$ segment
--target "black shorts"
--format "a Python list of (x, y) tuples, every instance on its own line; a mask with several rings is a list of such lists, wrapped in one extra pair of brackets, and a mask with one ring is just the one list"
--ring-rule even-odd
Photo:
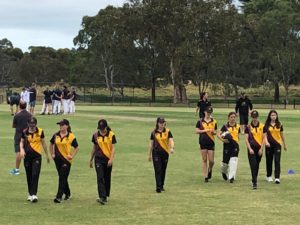
[(18, 106), (20, 101), (18, 100), (14, 100), (10, 102), (10, 106), (17, 105)]
[(201, 143), (200, 141), (200, 149), (203, 150), (215, 150), (215, 144)]
[(20, 152), (20, 140), (14, 140), (14, 145), (15, 153), (16, 153)]
[(240, 125), (248, 125), (248, 116), (249, 118), (248, 114), (239, 114), (240, 120)]

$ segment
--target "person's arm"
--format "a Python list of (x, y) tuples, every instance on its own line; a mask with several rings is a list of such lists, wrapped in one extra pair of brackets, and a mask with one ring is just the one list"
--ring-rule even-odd
[(49, 147), (51, 156), (53, 160), (55, 157), (55, 155), (54, 144), (50, 143)]
[(96, 144), (94, 144), (92, 149), (90, 158), (89, 163), (90, 168), (93, 168), (93, 161), (95, 156), (96, 148)]
[(235, 110), (236, 114), (238, 114), (239, 104), (240, 106), (240, 104), (238, 99), (236, 103)]
[(72, 152), (71, 153), (67, 155), (68, 160), (72, 160), (76, 155), (79, 149), (78, 146), (76, 147), (74, 147)]
[(254, 153), (253, 149), (252, 149), (248, 139), (249, 138), (249, 134), (247, 133), (245, 133), (245, 142), (248, 150), (251, 155), (255, 154)]
[(115, 150), (115, 144), (112, 144), (112, 147), (111, 156), (108, 162), (108, 166), (112, 166), (113, 160), (114, 160)]
[(25, 155), (24, 144), (24, 140), (25, 139), (21, 138), (20, 145), (20, 158), (23, 158), (24, 160), (26, 153)]
[(221, 135), (222, 131), (220, 129), (218, 132), (217, 130), (217, 135), (218, 139), (222, 141), (224, 143), (229, 143), (229, 140), (227, 139), (222, 138)]
[(173, 154), (174, 152), (174, 139), (173, 138), (169, 138), (169, 145), (170, 153)]
[(251, 114), (251, 112), (253, 108), (253, 107), (252, 103), (250, 99), (248, 99), (250, 112)]
[(197, 116), (199, 112), (200, 109), (197, 105), (196, 109), (195, 116)]
[(280, 133), (283, 143), (284, 150), (287, 151), (287, 147), (286, 143), (285, 138), (282, 131)]
[(152, 160), (152, 156), (153, 144), (154, 140), (150, 140), (149, 142), (148, 149), (148, 160), (151, 161)]
[(42, 138), (41, 141), (45, 154), (47, 162), (48, 163), (50, 163), (50, 159), (48, 153), (47, 146), (44, 138)]

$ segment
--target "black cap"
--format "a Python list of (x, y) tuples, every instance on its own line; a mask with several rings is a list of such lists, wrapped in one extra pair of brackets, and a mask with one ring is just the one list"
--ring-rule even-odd
[(251, 113), (251, 117), (254, 118), (260, 117), (259, 116), (259, 114), (257, 110), (253, 110)]
[(157, 119), (157, 123), (165, 123), (167, 121), (163, 118), (165, 117), (158, 117)]
[(207, 106), (209, 107), (206, 107), (204, 111), (209, 112), (207, 113), (212, 113), (213, 112), (213, 108), (211, 106)]
[(108, 125), (106, 120), (104, 119), (102, 119), (98, 121), (98, 129), (102, 129), (101, 130), (105, 129)]
[(56, 123), (59, 125), (65, 125), (69, 126), (70, 124), (68, 120), (66, 119), (64, 119)]
[(34, 117), (32, 117), (26, 122), (31, 125), (36, 125), (37, 123), (37, 119)]

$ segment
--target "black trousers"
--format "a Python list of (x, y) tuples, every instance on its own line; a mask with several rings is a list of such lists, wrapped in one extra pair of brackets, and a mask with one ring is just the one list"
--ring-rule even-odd
[(55, 163), (59, 178), (58, 190), (56, 196), (56, 198), (61, 199), (64, 193), (66, 196), (70, 196), (71, 194), (68, 182), (68, 178), (70, 171), (71, 167), (71, 163), (66, 160), (63, 159), (58, 156), (57, 155), (54, 159)]
[(26, 173), (27, 180), (28, 190), (29, 195), (37, 195), (39, 178), (41, 168), (42, 158), (41, 160), (41, 155), (37, 153), (26, 152), (26, 156), (24, 160), (24, 165)]
[(280, 172), (281, 168), (280, 169), (281, 153), (281, 146), (271, 146), (270, 148), (266, 147), (266, 161), (267, 177), (271, 177), (272, 175), (272, 168), (273, 160), (274, 158), (275, 169), (274, 174), (275, 172), (275, 179), (278, 178), (279, 180), (280, 176)]
[(232, 145), (224, 144), (223, 147), (223, 158), (222, 162), (228, 164), (231, 157), (238, 157), (239, 153), (239, 145)]
[(107, 164), (109, 160), (108, 159), (103, 157), (95, 156), (95, 168), (97, 175), (97, 180), (98, 192), (99, 198), (105, 199), (110, 196), (111, 180), (111, 178), (112, 166), (107, 166)]
[(156, 184), (156, 189), (159, 190), (163, 189), (164, 185), (165, 178), (168, 161), (169, 155), (166, 151), (163, 150), (153, 149), (152, 153), (152, 157), (155, 174)]
[(257, 184), (257, 178), (259, 170), (259, 165), (262, 157), (263, 156), (258, 154), (259, 150), (259, 148), (252, 147), (254, 154), (250, 154), (248, 148), (248, 158), (251, 171), (252, 178), (252, 182), (253, 184)]

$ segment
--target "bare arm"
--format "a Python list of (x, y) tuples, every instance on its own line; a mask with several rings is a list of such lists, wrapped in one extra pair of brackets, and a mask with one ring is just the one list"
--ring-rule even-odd
[(249, 134), (245, 133), (245, 142), (248, 150), (250, 154), (254, 154), (254, 153), (253, 149), (252, 149), (248, 139), (249, 138)]
[(115, 150), (115, 144), (112, 144), (112, 147), (111, 156), (108, 162), (108, 166), (112, 166), (113, 160), (114, 160)]
[(46, 143), (44, 138), (42, 138), (41, 141), (43, 147), (46, 157), (47, 162), (49, 163), (50, 161), (49, 157)]
[(94, 158), (96, 150), (96, 145), (94, 144), (92, 149), (90, 158), (89, 163), (90, 168), (93, 168), (93, 164), (92, 166)]
[(21, 138), (20, 145), (20, 157), (24, 159), (26, 154), (25, 155), (24, 144), (24, 140), (25, 139)]
[(53, 160), (55, 157), (54, 144), (50, 143), (49, 150), (50, 148), (50, 153)]
[(281, 133), (280, 131), (280, 133), (283, 143), (284, 150), (287, 151), (287, 148), (285, 138), (282, 131)]
[(152, 156), (153, 144), (153, 140), (151, 140), (149, 141), (148, 150), (148, 160), (151, 161), (152, 160)]
[(172, 155), (174, 152), (174, 139), (173, 138), (169, 138), (169, 148)]

